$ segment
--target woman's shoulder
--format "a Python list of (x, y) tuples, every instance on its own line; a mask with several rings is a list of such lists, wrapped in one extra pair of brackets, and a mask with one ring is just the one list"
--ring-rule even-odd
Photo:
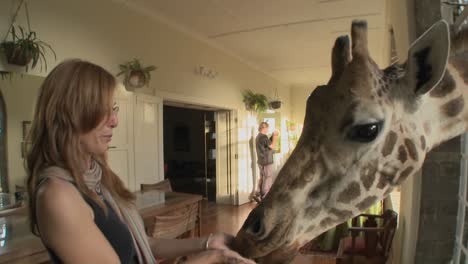
[(46, 182), (42, 184), (37, 191), (36, 202), (36, 214), (38, 226), (42, 236), (44, 236), (44, 239), (48, 240), (53, 233), (59, 230), (61, 230), (66, 233), (71, 228), (77, 227), (72, 223), (93, 222), (94, 215), (92, 210), (82, 197), (74, 185), (66, 181), (54, 178), (49, 178)]
[(80, 194), (73, 184), (67, 181), (61, 179), (53, 178), (47, 178), (44, 183), (41, 184), (37, 191), (37, 205), (40, 209), (48, 211), (52, 210), (53, 212), (57, 209), (63, 210), (74, 204), (78, 202), (82, 199)]

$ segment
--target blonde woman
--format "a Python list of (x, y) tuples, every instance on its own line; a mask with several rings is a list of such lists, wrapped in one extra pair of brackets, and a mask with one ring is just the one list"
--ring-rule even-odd
[(233, 237), (225, 234), (216, 234), (209, 239), (205, 238), (178, 240), (163, 240), (148, 238), (145, 233), (142, 221), (133, 204), (134, 196), (108, 166), (105, 156), (112, 137), (113, 130), (118, 124), (117, 114), (118, 108), (114, 100), (116, 85), (116, 78), (101, 67), (85, 61), (77, 60), (68, 60), (58, 65), (46, 78), (40, 89), (30, 136), (32, 146), (27, 157), (29, 205), (32, 232), (40, 236), (54, 263), (156, 263), (155, 258), (173, 258), (179, 256), (191, 255), (185, 263), (252, 263), (229, 249), (227, 245)]

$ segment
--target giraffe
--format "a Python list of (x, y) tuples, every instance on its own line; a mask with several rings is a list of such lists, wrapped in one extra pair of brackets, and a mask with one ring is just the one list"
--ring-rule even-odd
[(289, 263), (303, 244), (329, 229), (357, 215), (388, 195), (397, 186), (420, 169), (427, 153), (437, 145), (466, 131), (468, 126), (468, 108), (464, 106), (468, 95), (468, 49), (463, 49), (463, 43), (468, 37), (468, 30), (461, 30), (458, 34), (444, 21), (437, 22), (413, 43), (408, 52), (408, 60), (402, 64), (394, 64), (381, 71), (370, 56), (367, 45), (367, 22), (354, 20), (351, 27), (351, 48), (348, 36), (337, 37), (332, 52), (332, 75), (328, 83), (317, 87), (308, 97), (303, 132), (295, 149), (280, 171), (268, 195), (249, 215), (234, 241), (234, 246), (242, 255), (256, 260), (260, 263)]

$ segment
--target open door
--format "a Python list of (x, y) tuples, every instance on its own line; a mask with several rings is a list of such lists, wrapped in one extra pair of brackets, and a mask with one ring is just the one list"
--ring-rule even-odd
[(218, 111), (216, 114), (216, 132), (217, 136), (216, 147), (217, 151), (216, 168), (216, 202), (223, 204), (237, 204), (237, 161), (236, 163), (237, 155), (237, 143), (235, 139), (237, 138), (237, 125), (236, 123), (237, 119), (234, 111)]

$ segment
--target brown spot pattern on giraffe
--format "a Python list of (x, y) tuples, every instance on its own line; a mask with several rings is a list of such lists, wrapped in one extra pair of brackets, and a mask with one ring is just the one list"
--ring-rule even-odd
[(356, 198), (360, 195), (360, 186), (358, 182), (355, 181), (351, 183), (339, 194), (338, 198), (338, 202), (345, 203), (347, 203), (352, 200)]
[(290, 198), (289, 193), (285, 192), (280, 192), (276, 197), (276, 199), (275, 199), (279, 204), (283, 204), (290, 200)]
[(313, 231), (316, 227), (317, 226), (313, 225), (311, 226), (307, 229), (305, 233), (308, 233)]
[(421, 143), (421, 148), (424, 150), (426, 150), (426, 141), (424, 136), (422, 136), (420, 137)]
[(368, 208), (372, 205), (377, 201), (377, 197), (375, 196), (371, 196), (366, 198), (357, 204), (356, 207), (361, 211), (363, 211)]
[(431, 90), (430, 95), (431, 97), (440, 98), (445, 96), (449, 94), (453, 91), (454, 91), (456, 86), (454, 78), (452, 76), (449, 71), (446, 71), (442, 80), (438, 86)]
[(309, 219), (313, 219), (318, 216), (321, 210), (321, 206), (312, 207), (312, 206), (307, 208), (305, 213), (307, 218)]
[(394, 168), (390, 170), (392, 171), (390, 172), (381, 172), (381, 173), (385, 178), (386, 176), (387, 181), (393, 182), (391, 181), (396, 178), (398, 171), (398, 169)]
[(302, 174), (298, 177), (293, 178), (289, 185), (289, 188), (292, 189), (297, 189), (303, 186), (304, 186), (305, 181), (304, 181), (302, 177), (303, 177), (303, 174)]
[(348, 219), (352, 217), (352, 211), (346, 210), (341, 210), (334, 208), (333, 208), (328, 212), (336, 216), (341, 220), (344, 219)]
[(294, 177), (291, 181), (289, 185), (291, 189), (297, 189), (302, 187), (308, 182), (312, 180), (315, 175), (316, 171), (316, 166), (320, 165), (314, 159), (307, 164), (301, 168), (302, 172), (298, 177)]
[(410, 158), (414, 160), (414, 161), (418, 161), (418, 153), (416, 147), (414, 143), (411, 139), (405, 138), (404, 143), (408, 151)]
[(405, 147), (402, 145), (401, 144), (398, 150), (398, 161), (399, 159), (401, 163), (405, 163), (407, 160), (407, 153)]
[(411, 166), (409, 166), (409, 167), (402, 171), (399, 178), (398, 179), (396, 183), (396, 184), (400, 184), (412, 173), (414, 168)]
[(463, 95), (460, 95), (460, 96), (446, 103), (441, 106), (441, 110), (443, 114), (449, 117), (454, 117), (458, 115), (463, 110), (464, 106), (464, 104)]
[(328, 199), (331, 193), (331, 189), (333, 189), (338, 181), (338, 177), (330, 177), (323, 182), (316, 186), (315, 187), (308, 195), (308, 199), (312, 201), (314, 201), (321, 198), (324, 199)]
[(396, 171), (392, 172), (393, 173), (389, 173), (381, 171), (380, 172), (380, 176), (379, 180), (377, 184), (377, 188), (382, 189), (384, 189), (387, 185), (387, 183), (392, 181), (395, 177), (396, 175)]
[(375, 180), (376, 174), (377, 169), (375, 168), (377, 167), (372, 164), (362, 168), (361, 171), (361, 181), (366, 190), (369, 190)]
[(393, 190), (393, 187), (389, 186), (389, 187), (385, 192), (383, 196), (383, 198), (387, 197)]
[(321, 221), (320, 224), (321, 227), (329, 226), (333, 224), (334, 223), (332, 218), (328, 217), (327, 217)]
[(384, 145), (382, 149), (382, 155), (385, 157), (392, 153), (394, 147), (397, 139), (397, 133), (393, 132), (395, 131), (390, 131), (387, 136), (385, 140)]

